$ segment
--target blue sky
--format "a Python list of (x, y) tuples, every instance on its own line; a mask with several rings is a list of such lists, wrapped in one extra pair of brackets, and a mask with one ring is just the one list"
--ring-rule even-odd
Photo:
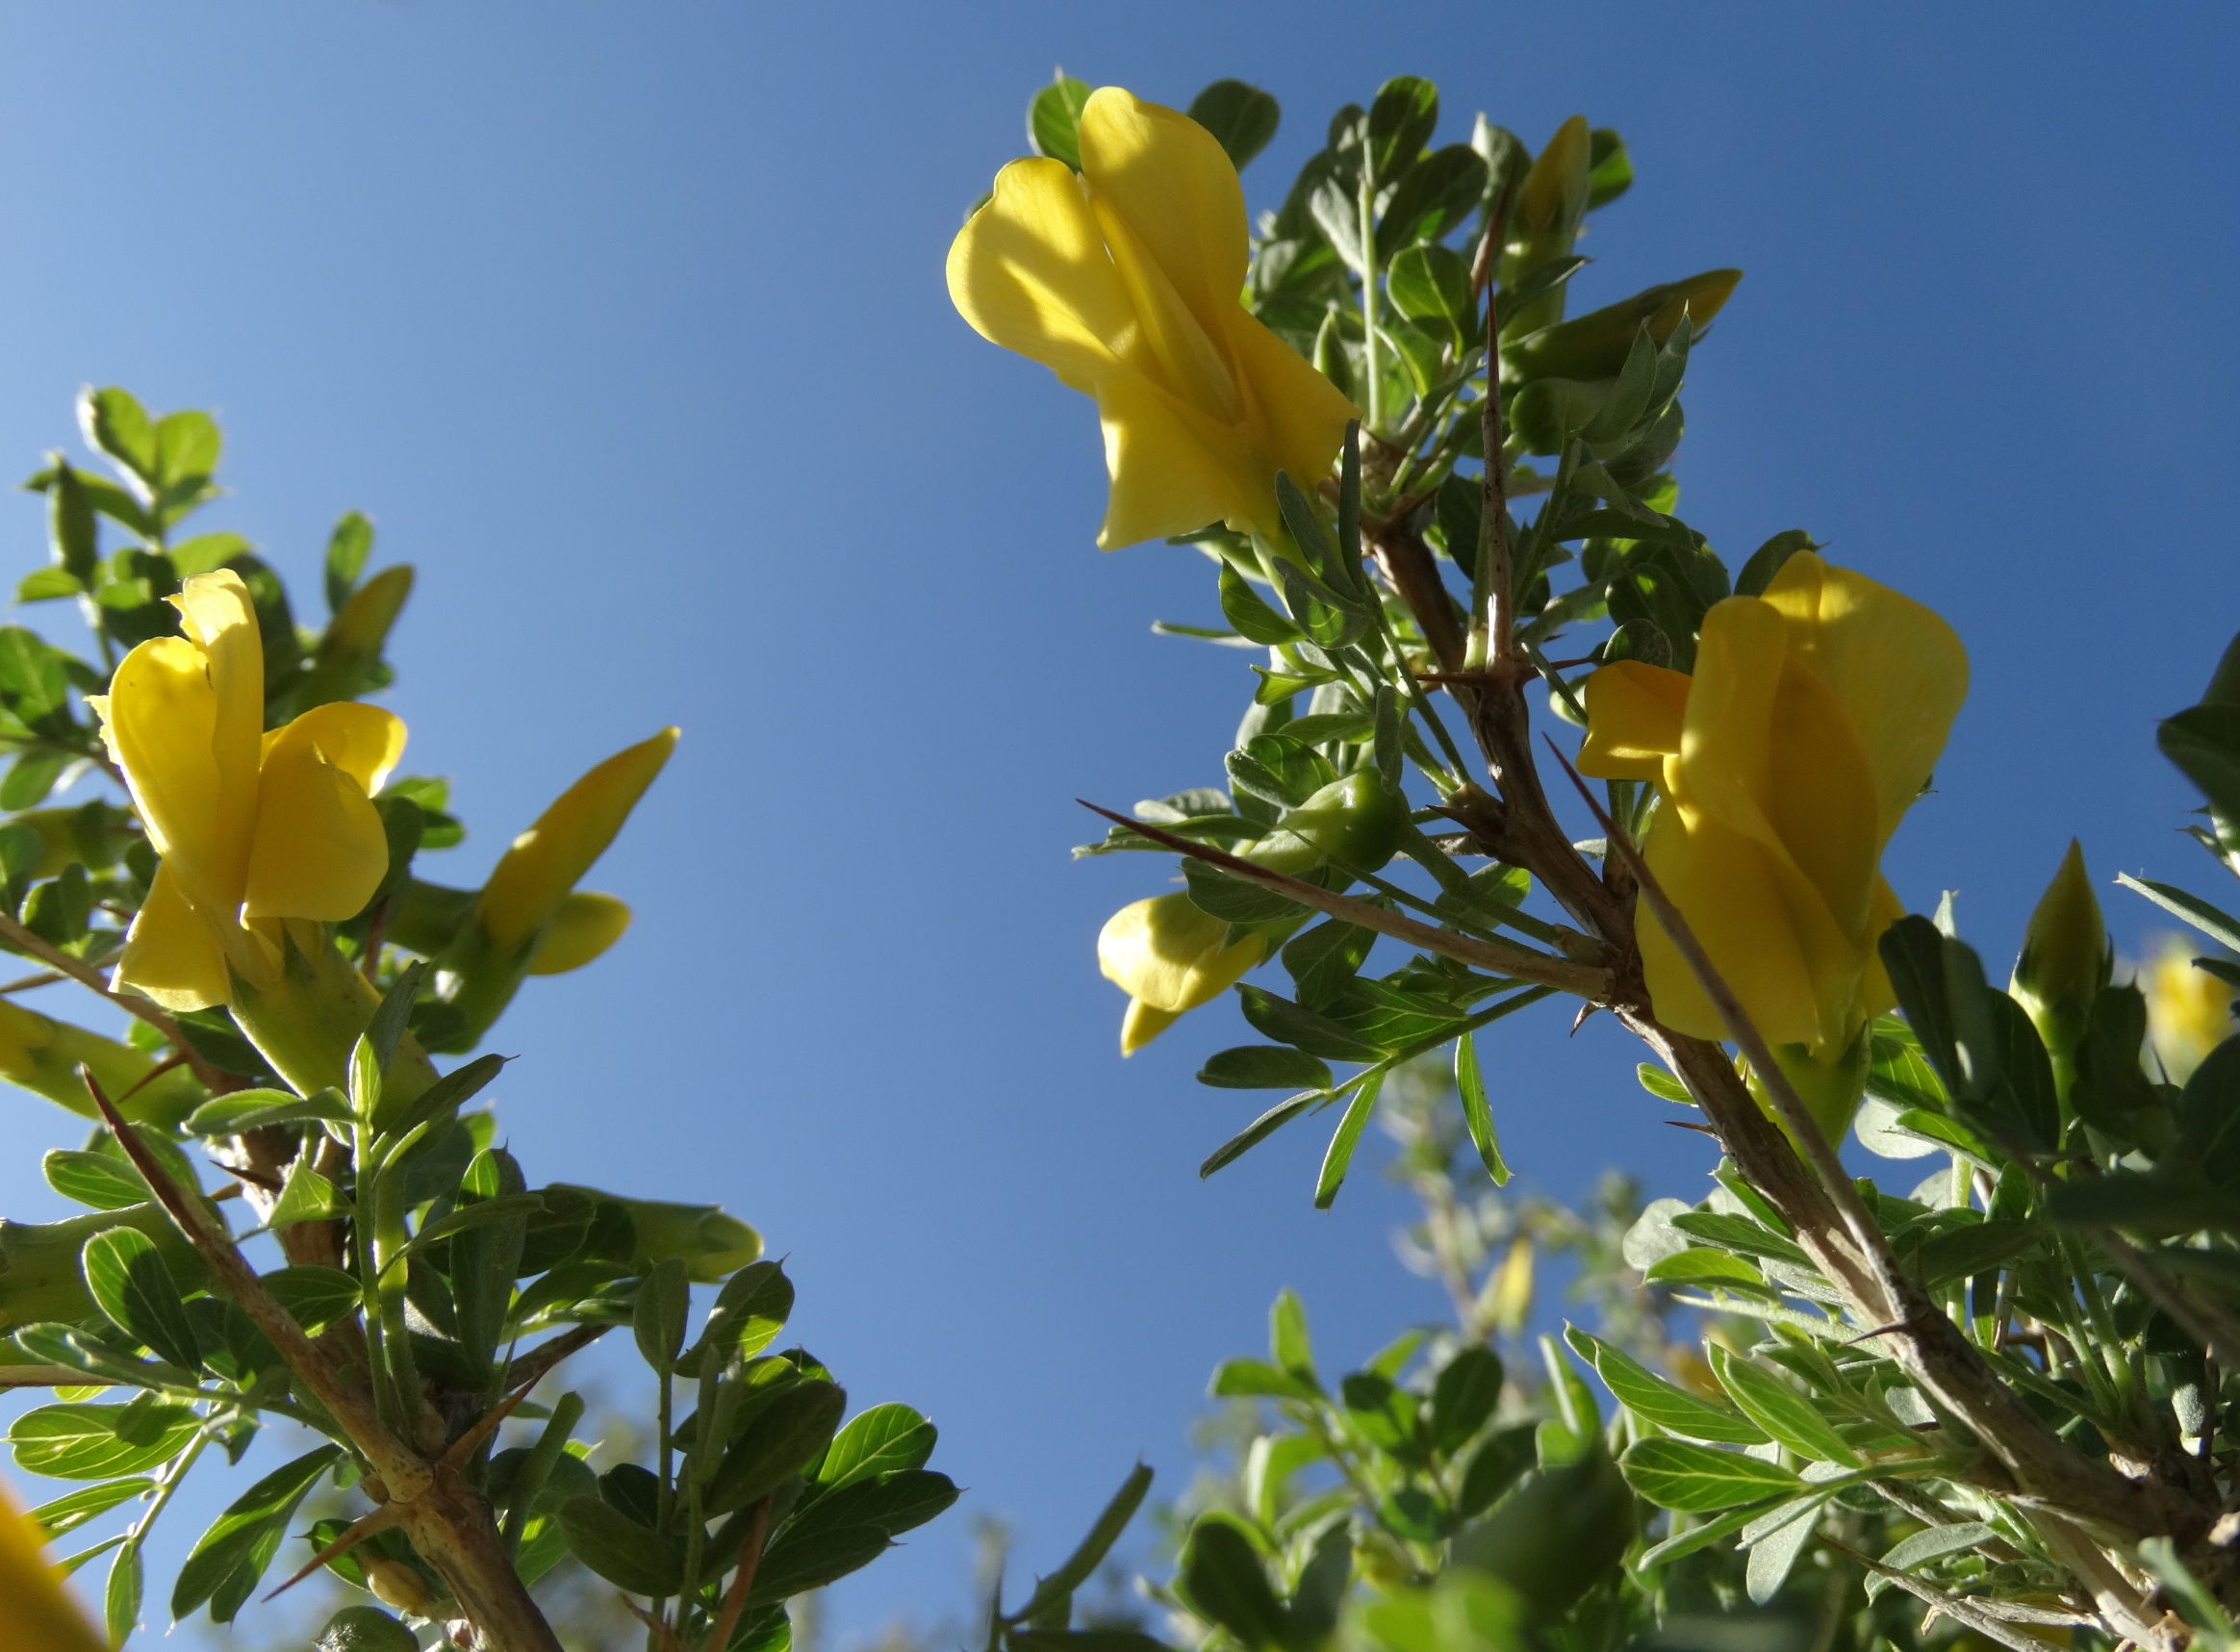
[[(232, 493), (208, 518), (249, 534), (310, 593), (332, 519), (359, 507), (421, 578), (395, 651), (415, 772), (448, 774), (474, 836), (452, 854), (463, 882), (591, 759), (677, 721), (679, 754), (595, 880), (636, 904), (637, 928), (598, 970), (534, 986), (503, 1025), (503, 1115), (532, 1177), (722, 1202), (760, 1226), (802, 1286), (798, 1328), (864, 1403), (904, 1398), (932, 1412), (968, 1503), (833, 1602), (842, 1635), (962, 1606), (971, 1510), (1016, 1523), (1020, 1569), (1050, 1565), (1139, 1452), (1178, 1489), (1207, 1372), (1256, 1342), (1275, 1289), (1299, 1287), (1334, 1358), (1357, 1357), (1438, 1304), (1390, 1259), (1398, 1199), (1362, 1174), (1328, 1214), (1310, 1208), (1321, 1132), (1306, 1126), (1203, 1185), (1194, 1165), (1253, 1106), (1188, 1077), (1239, 1025), (1209, 1008), (1125, 1066), (1090, 947), (1103, 917), (1163, 876), (1145, 858), (1069, 865), (1082, 795), (1118, 803), (1213, 779), (1245, 690), (1239, 656), (1151, 637), (1149, 621), (1213, 616), (1204, 563), (1184, 549), (1093, 550), (1103, 482), (1091, 409), (1038, 369), (982, 344), (949, 310), (940, 267), (961, 211), (1021, 144), (1022, 106), (1054, 66), (1176, 104), (1223, 74), (1259, 81), (1285, 103), (1285, 129), (1245, 184), (1270, 205), (1334, 109), (1400, 71), (1437, 75), (1456, 138), (1478, 107), (1537, 143), (1574, 110), (1627, 134), (1640, 182), (1599, 223), (1583, 287), (1598, 302), (1712, 265), (1749, 274), (1693, 366), (1681, 512), (1734, 559), (1791, 525), (1950, 617), (1972, 648), (1976, 684), (1937, 783), (1897, 839), (1892, 878), (1917, 906), (1946, 887), (1996, 968), (2072, 832), (2093, 866), (2208, 880), (2176, 828), (2191, 799), (2151, 750), (2152, 720), (2192, 700), (2240, 615), (2224, 475), (2238, 429), (2227, 84), (2240, 27), (2222, 8), (1386, 5), (752, 5), (231, 0), (196, 7), (86, 0), (0, 18), (0, 183), (12, 250), (0, 270), (0, 473), (71, 439), (70, 397), (89, 380), (221, 415)], [(1693, 1197), (1708, 1161), (1633, 1084), (1627, 1049), (1547, 1011), (1486, 1044), (1509, 1156), (1530, 1184), (1571, 1197), (1609, 1163)], [(14, 1157), (0, 1167), (0, 1209), (53, 1214), (31, 1147), (64, 1139), (36, 1101), (0, 1097)], [(39, 509), (0, 503), (13, 567), (39, 558)], [(2121, 939), (2151, 927), (2111, 891)]]

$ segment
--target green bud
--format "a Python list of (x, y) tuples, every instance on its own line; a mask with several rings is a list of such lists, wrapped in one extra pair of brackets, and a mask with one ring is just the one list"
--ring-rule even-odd
[(1396, 852), (1410, 814), (1401, 793), (1387, 786), (1375, 769), (1363, 769), (1324, 786), (1282, 818), (1282, 835), (1294, 836), (1321, 858), (1336, 862), (1343, 871), (1369, 875), (1381, 869)]
[[(1513, 282), (1537, 267), (1570, 253), (1592, 190), (1592, 136), (1584, 115), (1575, 115), (1565, 121), (1536, 159), (1517, 187), (1508, 210), (1506, 241), (1500, 274), (1504, 285)], [(1546, 325), (1562, 317), (1565, 292), (1560, 284), (1509, 320), (1527, 328)]]
[(81, 1256), (87, 1240), (100, 1233), (130, 1226), (153, 1240), (172, 1278), (188, 1289), (200, 1285), (207, 1274), (206, 1266), (163, 1207), (151, 1202), (44, 1224), (26, 1224), (0, 1219), (0, 1329), (41, 1322), (78, 1322), (100, 1317), (81, 1272)]
[(1744, 276), (1737, 268), (1708, 270), (1673, 283), (1657, 285), (1618, 303), (1527, 334), (1502, 347), (1502, 377), (1510, 383), (1553, 377), (1585, 380), (1612, 379), (1621, 370), (1640, 329), (1645, 324), (1655, 344), (1667, 343), (1685, 315), (1698, 330), (1718, 313)]
[(759, 1258), (763, 1244), (756, 1230), (717, 1207), (624, 1198), (588, 1187), (570, 1187), (572, 1191), (620, 1208), (629, 1219), (634, 1238), (630, 1261), (636, 1272), (647, 1273), (658, 1262), (673, 1258), (684, 1260), (694, 1283), (717, 1283)]
[(2073, 839), (2057, 872), (2031, 916), (2009, 989), (2029, 1015), (2058, 1065), (2072, 1057), (2088, 1025), (2094, 1001), (2111, 977), (2112, 957), (2102, 916), (2078, 844)]

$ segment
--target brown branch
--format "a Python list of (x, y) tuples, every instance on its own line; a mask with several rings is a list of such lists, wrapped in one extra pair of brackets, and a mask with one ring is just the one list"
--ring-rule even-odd
[[(2016, 1652), (2062, 1652), (2061, 1643), (2025, 1633), (1989, 1602), (1949, 1594), (1910, 1574), (1888, 1565), (1836, 1540), (1822, 1538), (1824, 1545), (1926, 1604), (1935, 1611)], [(2065, 1623), (2086, 1621), (2064, 1614), (2054, 1620)]]
[(1084, 807), (1168, 849), (1345, 922), (1507, 977), (1546, 986), (1599, 1003), (1607, 1001), (1614, 987), (1611, 970), (1496, 942), (1470, 937), (1411, 919), (1361, 900), (1337, 894), (1077, 798)]
[(488, 1503), (448, 1461), (432, 1464), (408, 1442), (397, 1437), (378, 1415), (359, 1366), (356, 1383), (341, 1368), (331, 1344), (312, 1339), (268, 1291), (222, 1224), (214, 1218), (197, 1196), (182, 1190), (116, 1110), (90, 1073), (80, 1073), (123, 1153), (209, 1267), (220, 1288), (242, 1308), (387, 1487), (397, 1525), (443, 1579), (481, 1636), (484, 1652), (564, 1652), (514, 1569)]
[(769, 1499), (765, 1497), (755, 1502), (737, 1570), (725, 1595), (722, 1612), (702, 1652), (721, 1652), (727, 1646), (751, 1588), (768, 1529), (770, 1511)]
[(1370, 553), (1387, 582), (1411, 611), (1429, 649), (1445, 672), (1456, 672), (1465, 664), (1466, 637), (1456, 601), (1440, 576), (1432, 549), (1396, 515), (1377, 528), (1370, 542)]

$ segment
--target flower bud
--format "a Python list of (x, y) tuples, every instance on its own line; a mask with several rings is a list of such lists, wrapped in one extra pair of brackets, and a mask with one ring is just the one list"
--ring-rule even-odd
[(98, 1116), (78, 1070), (87, 1069), (126, 1118), (171, 1128), (205, 1098), (199, 1083), (184, 1066), (149, 1078), (157, 1062), (140, 1050), (0, 999), (0, 1076), (88, 1119)]
[[(1571, 251), (1591, 191), (1591, 134), (1584, 115), (1574, 115), (1562, 124), (1520, 181), (1509, 208), (1501, 278), (1506, 284)], [(1527, 330), (1553, 322), (1562, 317), (1565, 296), (1561, 283), (1505, 320), (1506, 324)]]
[(547, 924), (575, 883), (612, 842), (638, 801), (664, 766), (679, 735), (673, 726), (597, 764), (555, 801), (529, 829), (515, 839), (485, 885), (476, 910), (494, 944), (502, 951), (520, 947)]
[(630, 906), (613, 896), (579, 889), (567, 896), (557, 908), (528, 966), (529, 975), (546, 976), (564, 974), (592, 962), (620, 938), (631, 920)]
[(425, 1580), (416, 1568), (405, 1563), (374, 1556), (362, 1563), (368, 1588), (385, 1604), (412, 1616), (426, 1617), (434, 1597)]
[(2236, 1030), (2233, 1012), (2236, 994), (2230, 983), (2195, 965), (2198, 948), (2180, 936), (2165, 936), (2151, 962), (2140, 971), (2138, 983), (2146, 997), (2150, 1037), (2154, 1059), (2172, 1082), (2183, 1083), (2213, 1049)]
[(1508, 383), (1553, 377), (1591, 381), (1615, 377), (1623, 367), (1639, 330), (1645, 324), (1653, 343), (1662, 345), (1669, 340), (1685, 315), (1698, 330), (1718, 314), (1744, 277), (1741, 269), (1725, 268), (1702, 272), (1676, 282), (1655, 286), (1620, 302), (1525, 335), (1502, 348), (1502, 376)]
[(2095, 998), (2110, 977), (2112, 957), (2102, 916), (2078, 844), (2074, 840), (2031, 917), (2012, 977), (2010, 991), (2028, 1014), (2057, 1064), (2066, 1063), (2083, 1036)]
[(387, 568), (358, 588), (330, 622), (296, 692), (293, 707), (298, 711), (339, 700), (353, 699), (372, 686), (373, 669), (380, 661), (389, 635), (412, 589), (415, 575), (411, 565), (401, 564)]
[(1263, 958), (1267, 941), (1255, 933), (1230, 944), (1230, 925), (1200, 910), (1179, 892), (1137, 901), (1112, 916), (1100, 931), (1098, 950), (1101, 972), (1134, 1000), (1122, 1028), (1122, 1055), (1132, 1055), (1183, 1014), (1218, 997)]
[(1397, 851), (1410, 813), (1401, 793), (1386, 785), (1375, 769), (1363, 769), (1322, 787), (1282, 818), (1282, 827), (1344, 871), (1358, 875), (1374, 873), (1383, 867)]

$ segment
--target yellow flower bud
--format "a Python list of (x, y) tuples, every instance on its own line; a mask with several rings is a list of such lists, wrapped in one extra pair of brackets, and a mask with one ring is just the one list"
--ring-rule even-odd
[(131, 1046), (0, 999), (0, 1077), (90, 1120), (98, 1115), (78, 1071), (86, 1068), (127, 1118), (170, 1127), (205, 1099), (202, 1087), (184, 1066), (148, 1078), (157, 1063), (152, 1056)]
[(2011, 980), (2011, 992), (2030, 1016), (2058, 1068), (2073, 1055), (2085, 1030), (2094, 1000), (2110, 976), (2112, 956), (2102, 916), (2078, 844), (2073, 839), (2058, 870), (2031, 917)]
[(613, 896), (589, 891), (573, 891), (562, 901), (530, 961), (527, 973), (538, 976), (561, 975), (592, 962), (619, 939), (627, 928), (632, 914), (627, 904)]
[(1122, 1028), (1122, 1055), (1132, 1055), (1184, 1013), (1212, 1000), (1234, 984), (1264, 956), (1267, 941), (1257, 933), (1228, 945), (1230, 925), (1200, 910), (1181, 892), (1137, 901), (1112, 916), (1104, 927), (1097, 941), (1101, 972), (1134, 1000)]
[(680, 733), (671, 727), (600, 762), (571, 786), (512, 844), (485, 884), (476, 911), (493, 944), (503, 952), (518, 948), (546, 928), (581, 877), (612, 842), (640, 798), (663, 768)]
[(0, 1490), (0, 1645), (31, 1652), (107, 1652), (108, 1643), (67, 1593), (62, 1575), (43, 1555), (44, 1533)]

